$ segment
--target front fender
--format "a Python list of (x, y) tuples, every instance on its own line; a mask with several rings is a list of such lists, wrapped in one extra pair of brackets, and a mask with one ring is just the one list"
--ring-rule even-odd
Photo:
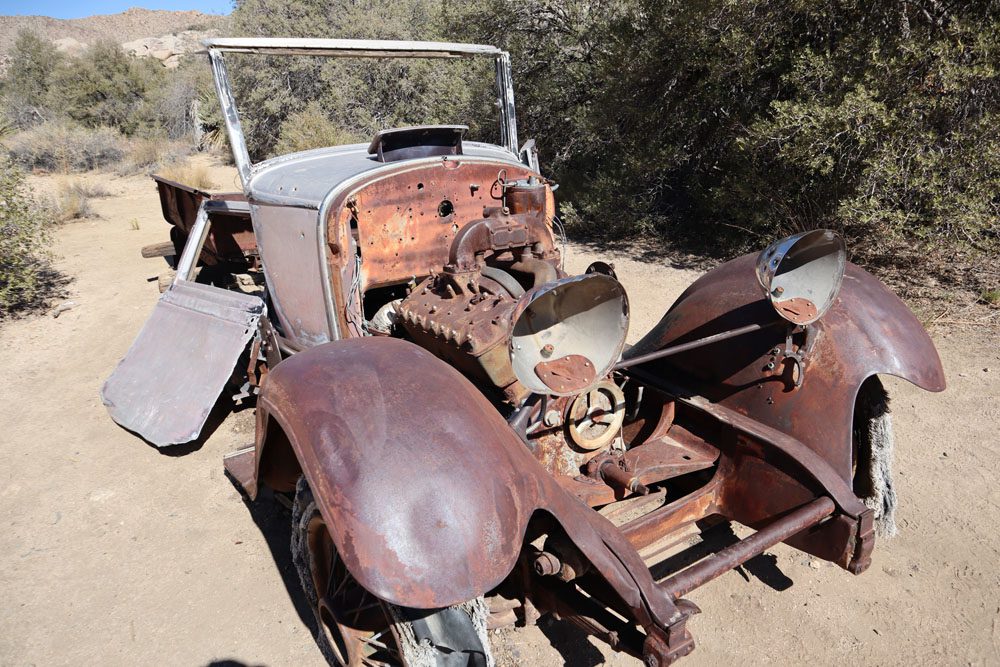
[[(645, 371), (676, 379), (710, 399), (794, 437), (824, 457), (846, 481), (852, 478), (852, 435), (854, 403), (863, 380), (878, 373), (899, 376), (927, 390), (942, 391), (946, 384), (939, 356), (926, 331), (905, 304), (874, 277), (854, 264), (848, 264), (840, 294), (828, 313), (814, 325), (817, 337), (806, 359), (803, 386), (796, 388), (789, 381), (779, 360), (775, 371), (768, 370), (774, 348), (785, 349), (785, 328), (775, 326), (644, 365)], [(724, 264), (698, 279), (679, 297), (656, 326), (625, 355), (634, 356), (753, 323), (766, 324), (777, 317), (761, 290), (754, 273), (755, 255), (747, 255)]]
[[(627, 540), (605, 519), (563, 490), (543, 469), (496, 410), (475, 387), (457, 371), (418, 346), (393, 338), (365, 338), (339, 341), (317, 346), (283, 361), (268, 374), (257, 405), (262, 421), (275, 420), (284, 432), (311, 487), (344, 562), (361, 585), (380, 598), (407, 607), (436, 608), (458, 604), (491, 590), (511, 572), (518, 558), (529, 519), (537, 509), (550, 513), (641, 621), (664, 625), (677, 619), (678, 613), (670, 598), (656, 587), (647, 568)], [(269, 428), (258, 428), (258, 451)]]

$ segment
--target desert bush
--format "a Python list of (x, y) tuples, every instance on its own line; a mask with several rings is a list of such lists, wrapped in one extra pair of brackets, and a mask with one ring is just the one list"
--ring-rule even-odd
[(543, 165), (564, 187), (561, 195), (577, 231), (608, 239), (630, 234), (654, 234), (671, 244), (723, 256), (758, 248), (779, 234), (823, 225), (845, 233), (856, 261), (887, 274), (901, 269), (905, 280), (932, 275), (976, 288), (981, 264), (1000, 255), (1000, 27), (995, 0), (958, 3), (917, 0), (819, 2), (775, 0), (685, 2), (681, 0), (477, 0), (451, 5), (446, 18), (453, 39), (491, 42), (512, 51), (521, 133), (539, 138)]
[(9, 54), (10, 59), (7, 68), (7, 76), (1, 85), (5, 115), (16, 127), (25, 128), (52, 118), (52, 113), (48, 107), (48, 96), (52, 74), (63, 61), (63, 57), (49, 41), (30, 31), (20, 31)]
[(199, 106), (201, 98), (211, 90), (211, 75), (201, 59), (183, 59), (179, 68), (168, 72), (153, 58), (138, 58), (125, 53), (119, 45), (108, 41), (98, 42), (77, 57), (67, 57), (57, 51), (50, 42), (31, 32), (21, 32), (11, 52), (12, 62), (0, 87), (5, 117), (21, 129), (43, 122), (69, 120), (88, 127), (111, 127), (128, 136), (165, 136), (172, 140), (183, 140), (197, 144), (200, 138)]
[(94, 43), (78, 58), (66, 59), (52, 74), (49, 89), (49, 106), (60, 111), (79, 123), (91, 127), (111, 127), (127, 135), (134, 134), (153, 125), (155, 114), (148, 101), (151, 92), (162, 86), (165, 74), (161, 65), (150, 58), (135, 58), (124, 52), (119, 45), (105, 41)]
[(55, 222), (64, 223), (96, 216), (90, 202), (89, 189), (77, 183), (60, 184), (55, 196), (48, 207)]
[(138, 174), (151, 174), (185, 159), (191, 152), (191, 146), (182, 142), (170, 141), (165, 138), (143, 137), (139, 137), (128, 140), (124, 158), (116, 168), (116, 173), (122, 176)]
[(125, 155), (126, 145), (125, 139), (116, 131), (110, 128), (85, 128), (70, 122), (49, 122), (19, 133), (6, 140), (5, 145), (13, 160), (25, 168), (61, 172), (84, 171), (106, 167), (120, 162)]
[(49, 220), (26, 186), (23, 172), (7, 159), (0, 161), (0, 318), (33, 303), (43, 289), (42, 278), (48, 259), (47, 245), (49, 240), (48, 227)]
[(212, 189), (218, 187), (211, 178), (208, 167), (203, 164), (196, 164), (189, 161), (184, 161), (166, 167), (157, 173), (164, 178), (196, 188), (203, 189)]
[(86, 198), (104, 198), (109, 197), (113, 194), (106, 186), (98, 182), (89, 182), (77, 180), (67, 184), (66, 188)]
[[(251, 155), (255, 160), (275, 155), (283, 130), (288, 143), (291, 130), (285, 124), (291, 117), (304, 113), (315, 120), (318, 116), (306, 108), (309, 102), (316, 101), (323, 113), (349, 141), (368, 141), (381, 129), (424, 123), (463, 123), (470, 126), (470, 137), (489, 140), (497, 135), (495, 97), (478, 95), (482, 89), (471, 81), (493, 82), (492, 63), (485, 60), (363, 59), (282, 58), (235, 55), (228, 60), (238, 107), (244, 111), (241, 120)], [(445, 37), (441, 20), (447, 0), (368, 0), (356, 3), (329, 3), (316, 0), (294, 0), (276, 5), (266, 0), (239, 0), (232, 16), (233, 34), (302, 37), (318, 34), (343, 38), (414, 39), (429, 40)]]
[(283, 154), (323, 147), (350, 143), (356, 139), (332, 121), (317, 101), (310, 101), (302, 111), (290, 115), (280, 126), (278, 139), (274, 149), (275, 154)]
[(206, 113), (218, 106), (215, 96), (210, 71), (202, 59), (184, 58), (177, 69), (164, 75), (163, 84), (150, 92), (148, 97), (150, 109), (146, 122), (165, 134), (170, 140), (182, 140), (198, 146), (201, 142)]

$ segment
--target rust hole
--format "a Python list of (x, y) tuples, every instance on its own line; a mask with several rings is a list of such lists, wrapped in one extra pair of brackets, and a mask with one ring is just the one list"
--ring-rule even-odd
[(446, 199), (441, 201), (438, 207), (438, 215), (443, 218), (450, 216), (454, 213), (454, 205), (450, 200)]

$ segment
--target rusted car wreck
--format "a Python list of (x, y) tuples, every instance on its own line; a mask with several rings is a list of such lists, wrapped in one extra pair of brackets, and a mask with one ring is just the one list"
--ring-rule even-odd
[[(540, 173), (531, 142), (519, 149), (508, 54), (492, 47), (462, 44), (304, 39), (214, 39), (206, 45), (244, 192), (219, 197), (160, 180), (164, 216), (172, 223), (177, 273), (128, 353), (103, 387), (103, 399), (115, 421), (160, 447), (196, 439), (212, 406), (227, 385), (256, 398), (256, 442), (224, 460), (230, 474), (252, 499), (263, 486), (294, 496), (292, 549), (306, 595), (317, 615), (319, 646), (331, 664), (492, 664), (486, 628), (530, 623), (550, 613), (653, 665), (667, 665), (694, 649), (689, 618), (699, 610), (684, 595), (781, 542), (860, 574), (870, 565), (878, 522), (891, 521), (892, 492), (883, 451), (887, 403), (877, 374), (900, 376), (931, 392), (944, 389), (944, 375), (933, 343), (905, 305), (870, 275), (848, 262), (840, 237), (824, 229), (800, 234), (723, 265), (695, 281), (637, 344), (627, 349), (628, 299), (610, 264), (593, 263), (582, 276), (564, 273), (552, 183)], [(495, 61), (501, 140), (497, 146), (466, 141), (463, 126), (425, 126), (384, 130), (368, 144), (326, 148), (250, 163), (223, 58), (227, 52), (336, 57), (425, 58), (485, 57)], [(729, 526), (732, 521), (756, 531), (712, 549), (697, 536)]]

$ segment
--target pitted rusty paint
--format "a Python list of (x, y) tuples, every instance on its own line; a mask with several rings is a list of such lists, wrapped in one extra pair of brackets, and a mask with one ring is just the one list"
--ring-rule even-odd
[[(329, 525), (339, 527), (333, 537), (354, 577), (374, 594), (393, 603), (422, 608), (443, 607), (470, 599), (497, 585), (513, 569), (530, 515), (541, 509), (551, 514), (642, 622), (665, 625), (676, 616), (676, 607), (656, 586), (632, 545), (607, 521), (564, 491), (538, 464), (488, 401), (456, 371), (413, 344), (386, 337), (333, 342), (296, 355), (270, 372), (262, 390), (260, 410), (282, 423)], [(354, 391), (322, 392), (316, 390), (349, 374)], [(423, 526), (401, 540), (393, 525)], [(464, 508), (461, 514), (441, 510), (458, 504)], [(491, 539), (482, 540), (484, 524)], [(414, 418), (434, 413), (434, 420)], [(423, 516), (415, 517), (411, 508), (419, 508)]]
[[(897, 375), (931, 391), (942, 391), (946, 383), (938, 355), (926, 332), (906, 306), (871, 275), (849, 264), (840, 295), (831, 309), (814, 325), (819, 331), (812, 349), (806, 356), (806, 370), (803, 385), (796, 389), (783, 376), (767, 372), (772, 350), (785, 348), (785, 332), (777, 326), (644, 365), (644, 371), (662, 377), (685, 377), (685, 386), (708, 399), (792, 436), (820, 455), (846, 480), (851, 480), (853, 411), (855, 398), (863, 380), (875, 374)], [(682, 294), (658, 325), (625, 355), (633, 356), (752, 323), (765, 324), (777, 317), (756, 283), (753, 271), (755, 256), (748, 255), (725, 264), (700, 278)], [(802, 333), (794, 337), (801, 346)]]

